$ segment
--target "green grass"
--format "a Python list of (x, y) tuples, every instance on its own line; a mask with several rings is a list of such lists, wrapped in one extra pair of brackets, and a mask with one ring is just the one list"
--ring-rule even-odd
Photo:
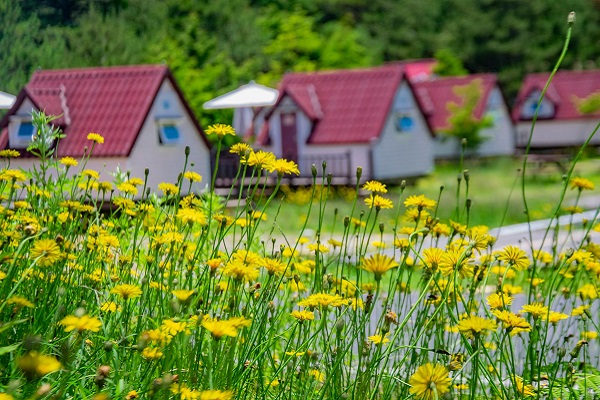
[[(482, 160), (466, 160), (462, 170), (456, 161), (438, 164), (434, 173), (409, 184), (401, 195), (400, 187), (388, 185), (389, 192), (385, 195), (396, 203), (400, 200), (402, 203), (408, 196), (423, 194), (432, 199), (438, 199), (442, 187), (437, 216), (444, 221), (450, 219), (466, 223), (465, 201), (467, 197), (463, 170), (469, 170), (469, 197), (472, 202), (469, 218), (469, 225), (485, 225), (491, 227), (527, 222), (521, 189), (521, 175), (522, 161), (514, 158), (497, 158)], [(553, 165), (547, 165), (542, 168), (528, 166), (526, 170), (526, 197), (531, 219), (542, 219), (551, 217), (559, 200), (563, 177), (559, 169)], [(294, 204), (287, 201), (283, 192), (277, 201), (271, 204), (266, 213), (273, 217), (280, 209), (282, 198), (285, 203), (285, 218), (278, 217), (279, 222), (276, 229), (281, 229), (285, 234), (299, 232), (308, 214), (307, 228), (314, 230), (318, 227), (319, 213), (316, 209), (309, 210), (307, 204)], [(323, 222), (327, 231), (343, 232), (343, 218), (352, 212), (352, 202), (344, 199), (340, 188), (332, 188), (333, 193), (327, 201)], [(573, 176), (583, 176), (595, 182), (600, 182), (600, 166), (597, 159), (589, 158), (577, 163)], [(386, 231), (394, 227), (395, 211), (382, 210), (383, 219), (386, 223)], [(568, 190), (565, 197), (564, 206), (573, 205), (576, 199), (577, 192)], [(368, 213), (368, 207), (360, 201), (356, 206), (353, 216), (358, 217), (362, 211)], [(458, 179), (460, 175), (460, 195), (457, 198)]]

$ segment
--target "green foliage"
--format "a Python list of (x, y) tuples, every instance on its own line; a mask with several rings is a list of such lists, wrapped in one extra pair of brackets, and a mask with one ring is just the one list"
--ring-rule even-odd
[(479, 79), (475, 79), (470, 84), (462, 86), (457, 86), (453, 88), (454, 93), (460, 98), (460, 102), (448, 102), (447, 107), (451, 114), (448, 120), (450, 127), (443, 133), (461, 139), (466, 139), (466, 149), (475, 150), (487, 139), (479, 134), (484, 129), (493, 126), (493, 118), (486, 115), (480, 118), (474, 118), (475, 110), (480, 101), (483, 92), (482, 83)]
[(574, 10), (578, 14), (570, 52), (564, 62), (565, 67), (593, 68), (600, 59), (600, 51), (594, 40), (600, 35), (600, 10), (594, 0), (573, 0), (569, 2), (523, 2), (515, 0), (405, 0), (398, 2), (383, 0), (276, 0), (213, 0), (200, 2), (188, 0), (59, 0), (1, 1), (0, 51), (3, 55), (0, 72), (4, 79), (0, 90), (17, 93), (29, 79), (35, 68), (57, 68), (166, 62), (172, 69), (194, 111), (203, 125), (231, 119), (231, 111), (206, 111), (201, 107), (204, 102), (252, 80), (275, 87), (286, 72), (369, 66), (383, 62), (437, 56), (441, 75), (455, 75), (465, 73), (456, 60), (462, 60), (466, 69), (473, 72), (498, 71), (503, 89), (509, 99), (514, 96), (525, 72), (548, 71), (560, 49), (560, 37), (565, 33), (567, 12)]
[(461, 60), (453, 54), (452, 50), (446, 49), (439, 49), (435, 54), (436, 63), (433, 69), (433, 73), (439, 76), (463, 76), (468, 74), (468, 72), (464, 67)]
[(572, 100), (580, 113), (588, 115), (600, 111), (600, 92), (596, 92), (585, 98), (578, 98), (576, 97)]

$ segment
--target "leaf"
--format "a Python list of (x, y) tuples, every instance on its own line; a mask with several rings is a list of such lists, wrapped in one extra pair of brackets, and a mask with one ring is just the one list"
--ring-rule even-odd
[(1, 333), (16, 325), (23, 323), (28, 321), (28, 319), (20, 319), (22, 320), (17, 320), (11, 321), (7, 323), (0, 325), (0, 333)]
[(10, 353), (17, 349), (17, 348), (22, 344), (18, 343), (16, 344), (15, 344), (3, 347), (0, 347), (0, 356), (4, 355), (5, 354)]

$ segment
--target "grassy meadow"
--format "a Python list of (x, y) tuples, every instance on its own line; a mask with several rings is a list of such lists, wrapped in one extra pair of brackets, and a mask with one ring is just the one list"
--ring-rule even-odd
[[(473, 225), (485, 225), (491, 228), (527, 222), (521, 189), (523, 161), (522, 157), (501, 157), (486, 159), (466, 159), (462, 164), (458, 161), (448, 161), (439, 163), (430, 175), (413, 180), (403, 188), (398, 184), (388, 187), (387, 197), (396, 200), (422, 194), (437, 201), (436, 216), (442, 219), (463, 220), (467, 218), (465, 206), (468, 197), (472, 202), (469, 212), (469, 223)], [(343, 226), (338, 220), (352, 211), (356, 194), (363, 199), (370, 193), (358, 187), (331, 187), (325, 196), (321, 188), (328, 184), (319, 178), (315, 181), (320, 185), (314, 193), (311, 186), (293, 187), (284, 187), (275, 198), (283, 203), (272, 201), (267, 209), (267, 215), (276, 215), (281, 208), (285, 209), (285, 223), (276, 227), (286, 234), (292, 234), (302, 228), (308, 217), (308, 227), (312, 230), (318, 223), (320, 216), (316, 213), (307, 214), (307, 203), (327, 198), (327, 209), (324, 224), (328, 232), (343, 233)], [(531, 163), (526, 165), (525, 184), (530, 220), (549, 219), (555, 214), (555, 206), (561, 199), (561, 189), (564, 184), (565, 175), (556, 165), (549, 163), (538, 165)], [(595, 182), (600, 181), (600, 163), (597, 154), (590, 154), (575, 165), (572, 175), (584, 176)], [(577, 191), (566, 191), (561, 214), (570, 214), (578, 196)], [(381, 217), (388, 227), (403, 223), (402, 216), (395, 213), (388, 213)], [(368, 212), (368, 206), (362, 203), (356, 205), (355, 212)], [(470, 191), (466, 193), (465, 171), (468, 171)], [(582, 193), (583, 198), (597, 196), (594, 192)], [(460, 186), (463, 190), (457, 197), (457, 190)]]
[[(12, 149), (0, 152), (3, 162), (0, 178), (0, 399), (344, 399), (447, 399), (596, 398), (600, 392), (598, 339), (598, 288), (600, 284), (600, 244), (584, 240), (554, 252), (512, 245), (499, 248), (475, 209), (519, 209), (517, 172), (504, 176), (499, 171), (516, 168), (515, 162), (506, 159), (460, 168), (460, 186), (456, 166), (441, 167), (437, 175), (401, 190), (370, 180), (356, 189), (336, 189), (343, 200), (328, 199), (326, 182), (314, 181), (302, 206), (276, 200), (281, 192), (290, 198), (306, 194), (280, 187), (283, 179), (298, 173), (295, 163), (238, 143), (229, 150), (240, 156), (242, 177), (249, 169), (258, 179), (239, 182), (253, 201), (240, 198), (238, 207), (224, 207), (237, 199), (216, 195), (184, 161), (179, 180), (147, 188), (146, 177), (129, 176), (118, 182), (99, 181), (99, 172), (86, 168), (86, 159), (56, 158), (50, 145), (61, 133), (48, 127), (48, 118), (41, 114), (33, 116), (40, 131), (29, 149), (40, 158), (36, 169), (23, 171), (11, 168), (11, 159), (20, 155)], [(594, 191), (599, 172), (585, 160), (566, 175), (545, 183), (526, 179), (532, 213), (548, 203), (577, 206), (578, 197)], [(213, 125), (206, 130), (220, 142), (234, 130), (226, 125)], [(292, 213), (303, 215), (302, 224), (283, 234), (279, 226), (289, 227)], [(105, 144), (101, 135), (89, 133), (90, 150)], [(266, 175), (276, 180), (276, 191), (265, 191)], [(588, 234), (597, 228), (595, 219), (578, 228)], [(389, 242), (380, 241), (383, 231), (393, 236)], [(106, 203), (115, 205), (108, 213), (101, 210)], [(464, 204), (473, 198), (472, 215)], [(503, 221), (498, 218), (489, 220), (492, 227)], [(505, 202), (514, 187), (512, 203)], [(439, 198), (439, 185), (446, 187)]]

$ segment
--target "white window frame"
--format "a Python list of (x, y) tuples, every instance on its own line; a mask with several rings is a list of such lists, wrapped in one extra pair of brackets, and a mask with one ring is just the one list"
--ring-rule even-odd
[(22, 124), (25, 123), (32, 124), (32, 120), (31, 116), (27, 115), (15, 115), (10, 117), (9, 122), (9, 147), (23, 149), (27, 148), (33, 139), (34, 136), (37, 135), (37, 128), (33, 125), (32, 135), (26, 139), (20, 136), (19, 135), (19, 131)]
[[(182, 139), (181, 130), (181, 122), (182, 118), (178, 117), (161, 117), (156, 120), (157, 127), (159, 138), (159, 144), (168, 146), (171, 145), (176, 145), (180, 143)], [(174, 139), (172, 138), (168, 138), (164, 131), (164, 127), (172, 126), (176, 128), (178, 132), (178, 137)]]

